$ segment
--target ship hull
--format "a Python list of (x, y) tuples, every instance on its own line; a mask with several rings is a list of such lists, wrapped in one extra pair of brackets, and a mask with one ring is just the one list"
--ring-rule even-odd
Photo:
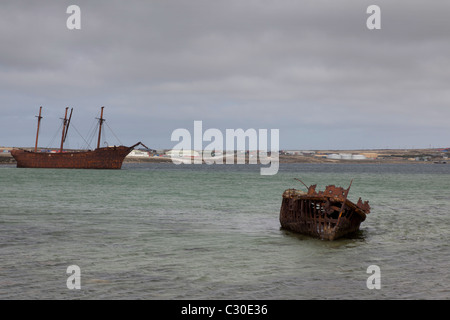
[(363, 203), (361, 199), (355, 204), (347, 199), (344, 193), (349, 191), (333, 186), (328, 186), (325, 192), (315, 192), (315, 186), (311, 186), (307, 194), (303, 192), (293, 189), (289, 189), (284, 192), (282, 198), (282, 203), (280, 211), (280, 225), (284, 229), (325, 240), (334, 240), (355, 232), (359, 230), (360, 224), (366, 219), (366, 215), (371, 211), (368, 202)]
[(23, 150), (12, 150), (11, 154), (17, 162), (17, 168), (45, 168), (80, 169), (121, 169), (123, 161), (125, 158), (134, 147), (119, 146), (117, 147), (113, 147), (99, 148), (92, 151), (54, 153), (34, 152)]
[(335, 240), (344, 236), (358, 231), (362, 220), (360, 216), (356, 215), (350, 219), (348, 217), (352, 213), (344, 211), (344, 215), (340, 218), (325, 214), (322, 209), (327, 201), (320, 199), (290, 199), (284, 198), (280, 212), (280, 222), (283, 229), (325, 240)]

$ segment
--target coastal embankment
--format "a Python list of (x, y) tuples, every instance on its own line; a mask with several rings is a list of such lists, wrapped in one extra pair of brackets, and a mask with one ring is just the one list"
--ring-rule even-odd
[[(376, 163), (434, 163), (445, 164), (450, 163), (448, 157), (450, 154), (450, 149), (437, 148), (433, 149), (387, 149), (355, 150), (325, 150), (303, 151), (280, 151), (279, 158), (279, 163), (363, 163), (361, 164)], [(145, 157), (137, 157), (129, 156), (125, 158), (124, 163), (167, 163), (172, 162), (171, 157), (166, 155), (162, 156), (160, 155), (152, 154)], [(257, 153), (244, 153), (236, 154), (234, 158), (234, 163), (249, 163), (250, 157), (257, 158)], [(11, 148), (6, 149), (6, 151), (0, 152), (0, 164), (13, 164), (16, 162), (9, 152)], [(226, 163), (225, 157), (223, 163)]]

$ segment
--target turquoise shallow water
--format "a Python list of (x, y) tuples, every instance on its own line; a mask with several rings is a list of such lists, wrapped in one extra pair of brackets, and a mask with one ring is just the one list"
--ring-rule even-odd
[[(310, 164), (282, 164), (276, 176), (261, 176), (256, 165), (217, 165), (125, 164), (120, 171), (84, 170), (20, 169), (10, 166), (0, 166), (0, 299), (450, 299), (449, 259), (450, 255), (450, 165)], [(304, 188), (293, 177), (300, 178), (308, 184), (318, 184), (318, 190), (330, 183), (346, 187), (353, 178), (349, 199), (356, 201), (359, 196), (370, 201), (372, 211), (355, 237), (331, 242), (314, 239), (281, 230), (278, 218), (282, 192), (289, 187)], [(68, 276), (66, 270), (69, 265), (78, 265), (81, 271), (81, 290), (68, 290), (66, 283)], [(369, 276), (366, 269), (371, 265), (379, 265), (381, 289), (368, 289), (366, 283)]]

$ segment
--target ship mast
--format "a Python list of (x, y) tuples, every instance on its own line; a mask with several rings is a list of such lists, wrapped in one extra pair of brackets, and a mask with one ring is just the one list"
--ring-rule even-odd
[(67, 115), (68, 107), (66, 107), (65, 114), (65, 116), (63, 120), (62, 139), (61, 137), (60, 153), (61, 152), (62, 154), (63, 148), (63, 144), (65, 139), (65, 135), (67, 119)]
[(103, 112), (104, 106), (102, 106), (101, 109), (101, 114), (99, 119), (98, 117), (99, 121), (99, 133), (98, 138), (97, 149), (100, 148), (100, 144), (101, 136), (102, 125), (105, 120), (104, 118), (103, 120)]
[(71, 110), (71, 112), (69, 118), (67, 122), (67, 123), (64, 134), (63, 142), (65, 142), (65, 140), (66, 140), (69, 127), (73, 111), (73, 107)]
[(63, 145), (66, 139), (69, 126), (73, 111), (73, 109), (72, 107), (71, 112), (68, 120), (67, 117), (67, 112), (69, 108), (70, 107), (66, 107), (65, 114), (65, 116), (63, 120), (63, 125), (61, 142), (60, 151), (61, 153), (63, 150)]
[(34, 152), (37, 152), (38, 140), (40, 126), (40, 122), (42, 118), (41, 114), (42, 106), (41, 106), (39, 110), (39, 116), (36, 117), (38, 117), (38, 121), (36, 137), (35, 147)]

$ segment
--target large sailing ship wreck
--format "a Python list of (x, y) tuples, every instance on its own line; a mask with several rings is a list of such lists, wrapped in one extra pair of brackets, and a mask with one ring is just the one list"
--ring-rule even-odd
[(282, 196), (282, 203), (280, 211), (280, 222), (283, 229), (315, 237), (326, 240), (334, 240), (359, 230), (360, 224), (366, 219), (366, 215), (370, 212), (370, 206), (367, 200), (363, 202), (360, 197), (356, 204), (347, 199), (351, 184), (350, 182), (350, 186), (346, 189), (332, 185), (327, 186), (324, 191), (316, 191), (316, 185), (306, 186), (308, 189), (307, 193), (296, 189), (289, 189), (285, 190)]
[(101, 114), (99, 119), (99, 128), (97, 148), (93, 150), (73, 151), (64, 151), (63, 146), (67, 136), (73, 109), (71, 109), (69, 119), (67, 116), (69, 107), (65, 111), (65, 116), (63, 120), (61, 143), (59, 152), (55, 153), (38, 151), (38, 140), (42, 107), (40, 107), (39, 113), (35, 147), (33, 151), (22, 149), (12, 149), (11, 154), (17, 162), (17, 167), (22, 168), (57, 168), (80, 169), (121, 169), (123, 161), (128, 154), (138, 145), (146, 146), (139, 142), (130, 147), (124, 146), (100, 147), (101, 134), (102, 130), (102, 125), (105, 120), (103, 117), (103, 111), (104, 107), (101, 108)]

